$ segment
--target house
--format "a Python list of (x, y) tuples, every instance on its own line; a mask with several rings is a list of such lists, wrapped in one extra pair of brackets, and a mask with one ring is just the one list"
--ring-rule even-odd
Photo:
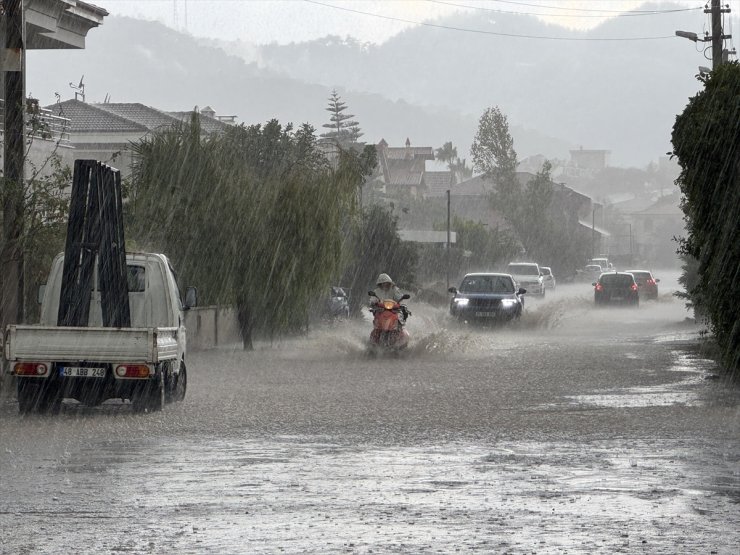
[(426, 197), (444, 197), (449, 189), (451, 192), (456, 183), (455, 174), (451, 171), (425, 171), (424, 175), (424, 179), (426, 187)]
[(605, 168), (609, 165), (609, 159), (611, 151), (607, 150), (585, 149), (581, 147), (577, 150), (570, 150), (571, 164), (579, 169), (586, 170), (595, 173)]
[(649, 206), (633, 213), (625, 214), (625, 218), (630, 226), (630, 235), (635, 258), (649, 267), (654, 267), (658, 265), (665, 267), (675, 265), (677, 259), (675, 253), (677, 247), (674, 237), (685, 236), (685, 227), (684, 214), (680, 207), (681, 201), (681, 193), (677, 191), (672, 194), (661, 197)]
[(374, 181), (374, 186), (387, 196), (398, 197), (422, 198), (428, 190), (425, 178), (425, 161), (434, 159), (433, 147), (412, 147), (408, 137), (404, 147), (390, 147), (383, 138), (376, 147), (378, 158), (379, 174)]
[[(66, 49), (83, 49), (88, 32), (101, 25), (108, 12), (104, 9), (89, 3), (76, 0), (26, 0), (24, 4), (25, 32), (25, 50)], [(70, 124), (69, 120), (39, 106), (36, 100), (28, 98), (26, 109), (26, 131), (30, 146), (27, 150), (26, 163), (26, 176), (31, 175), (31, 167), (42, 168), (53, 153), (61, 157), (64, 163), (71, 164), (73, 159), (70, 141)], [(4, 101), (0, 99), (0, 143), (4, 143)], [(4, 84), (5, 72), (0, 70), (0, 94), (4, 94)], [(5, 24), (0, 26), (0, 41), (4, 48), (5, 42)], [(4, 148), (0, 148), (0, 165), (4, 154)], [(24, 89), (23, 96), (27, 97)]]
[[(132, 159), (131, 145), (148, 135), (189, 121), (193, 114), (193, 111), (167, 112), (138, 103), (87, 103), (74, 98), (45, 107), (54, 115), (69, 120), (69, 143), (74, 149), (74, 159), (96, 159), (121, 169), (124, 177), (130, 174)], [(228, 128), (229, 124), (216, 118), (209, 107), (207, 113), (200, 112), (201, 133), (206, 134), (223, 132)]]
[[(550, 182), (553, 189), (552, 207), (558, 215), (565, 214), (572, 219), (572, 223), (577, 225), (577, 232), (583, 240), (590, 243), (595, 252), (601, 252), (610, 234), (603, 226), (603, 206), (587, 196), (561, 183)], [(482, 223), (492, 229), (512, 231), (502, 212), (498, 211), (491, 201), (491, 194), (495, 184), (482, 175), (478, 175), (456, 185), (451, 193), (451, 210), (453, 214), (466, 219)], [(536, 177), (532, 172), (516, 172), (517, 181), (523, 187)]]

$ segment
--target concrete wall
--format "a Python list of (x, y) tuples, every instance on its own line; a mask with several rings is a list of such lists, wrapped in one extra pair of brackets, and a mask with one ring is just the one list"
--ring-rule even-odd
[(237, 325), (236, 312), (232, 307), (207, 306), (190, 309), (185, 314), (185, 323), (187, 330), (188, 350), (203, 350), (213, 348), (220, 345), (233, 344), (241, 341)]

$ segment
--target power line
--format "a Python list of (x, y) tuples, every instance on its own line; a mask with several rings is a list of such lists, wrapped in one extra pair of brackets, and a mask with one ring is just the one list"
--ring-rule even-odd
[[(613, 13), (618, 14), (623, 12), (623, 10), (593, 9), (585, 8), (567, 8), (560, 6), (552, 6), (522, 2), (511, 0), (493, 0), (500, 3), (530, 7), (536, 7), (548, 9), (587, 12)], [(697, 8), (678, 8), (666, 10), (632, 10), (632, 13), (650, 14), (663, 13), (669, 13), (689, 11), (700, 10), (704, 8), (699, 7)]]
[[(585, 14), (574, 14), (531, 12), (526, 12), (500, 9), (459, 3), (440, 0), (427, 0), (428, 2), (455, 7), (465, 8), (505, 14), (526, 15), (530, 15), (544, 17), (589, 18), (626, 17), (631, 17), (661, 15), (671, 14), (677, 12), (701, 10), (701, 7), (697, 8), (645, 11), (639, 11), (619, 12), (615, 10), (604, 10), (605, 13), (598, 15), (593, 13)], [(546, 9), (556, 9), (571, 10), (570, 8), (564, 8), (553, 6), (548, 6), (540, 5), (539, 7)], [(596, 10), (572, 8), (572, 10), (577, 11), (597, 12), (602, 10)], [(533, 6), (529, 4), (523, 4), (521, 5)]]
[(357, 10), (350, 8), (329, 4), (315, 0), (304, 0), (305, 2), (329, 8), (382, 19), (404, 23), (441, 29), (487, 35), (517, 38), (548, 40), (575, 41), (595, 41), (599, 42), (620, 41), (638, 41), (672, 39), (676, 37), (673, 35), (645, 37), (625, 37), (607, 38), (585, 37), (562, 37), (538, 35), (528, 35), (489, 31), (437, 24), (420, 21), (416, 21), (384, 15)]

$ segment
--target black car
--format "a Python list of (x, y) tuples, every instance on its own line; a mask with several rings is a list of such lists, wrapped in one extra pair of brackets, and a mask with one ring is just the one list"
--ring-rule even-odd
[(593, 282), (594, 290), (594, 297), (596, 305), (614, 303), (639, 306), (639, 290), (633, 274), (624, 272), (610, 272), (601, 274), (597, 282)]
[(513, 277), (508, 274), (486, 273), (475, 273), (465, 275), (459, 289), (452, 287), (448, 291), (454, 295), (451, 301), (450, 308), (451, 315), (459, 320), (471, 322), (504, 322), (519, 318), (523, 309), (523, 301), (522, 296), (526, 293), (525, 289), (517, 289)]

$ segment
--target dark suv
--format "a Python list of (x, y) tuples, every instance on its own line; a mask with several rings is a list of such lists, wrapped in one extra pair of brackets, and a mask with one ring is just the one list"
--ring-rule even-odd
[(448, 290), (455, 296), (451, 299), (450, 312), (452, 316), (462, 321), (473, 322), (504, 322), (519, 318), (523, 307), (522, 296), (527, 290), (520, 288), (518, 290), (512, 276), (507, 274), (487, 273), (473, 273), (465, 275), (459, 289), (452, 287)]
[(632, 274), (621, 272), (602, 273), (597, 282), (593, 282), (594, 290), (594, 297), (596, 305), (603, 304), (615, 303), (632, 305), (636, 307), (639, 305), (639, 299), (638, 286)]

